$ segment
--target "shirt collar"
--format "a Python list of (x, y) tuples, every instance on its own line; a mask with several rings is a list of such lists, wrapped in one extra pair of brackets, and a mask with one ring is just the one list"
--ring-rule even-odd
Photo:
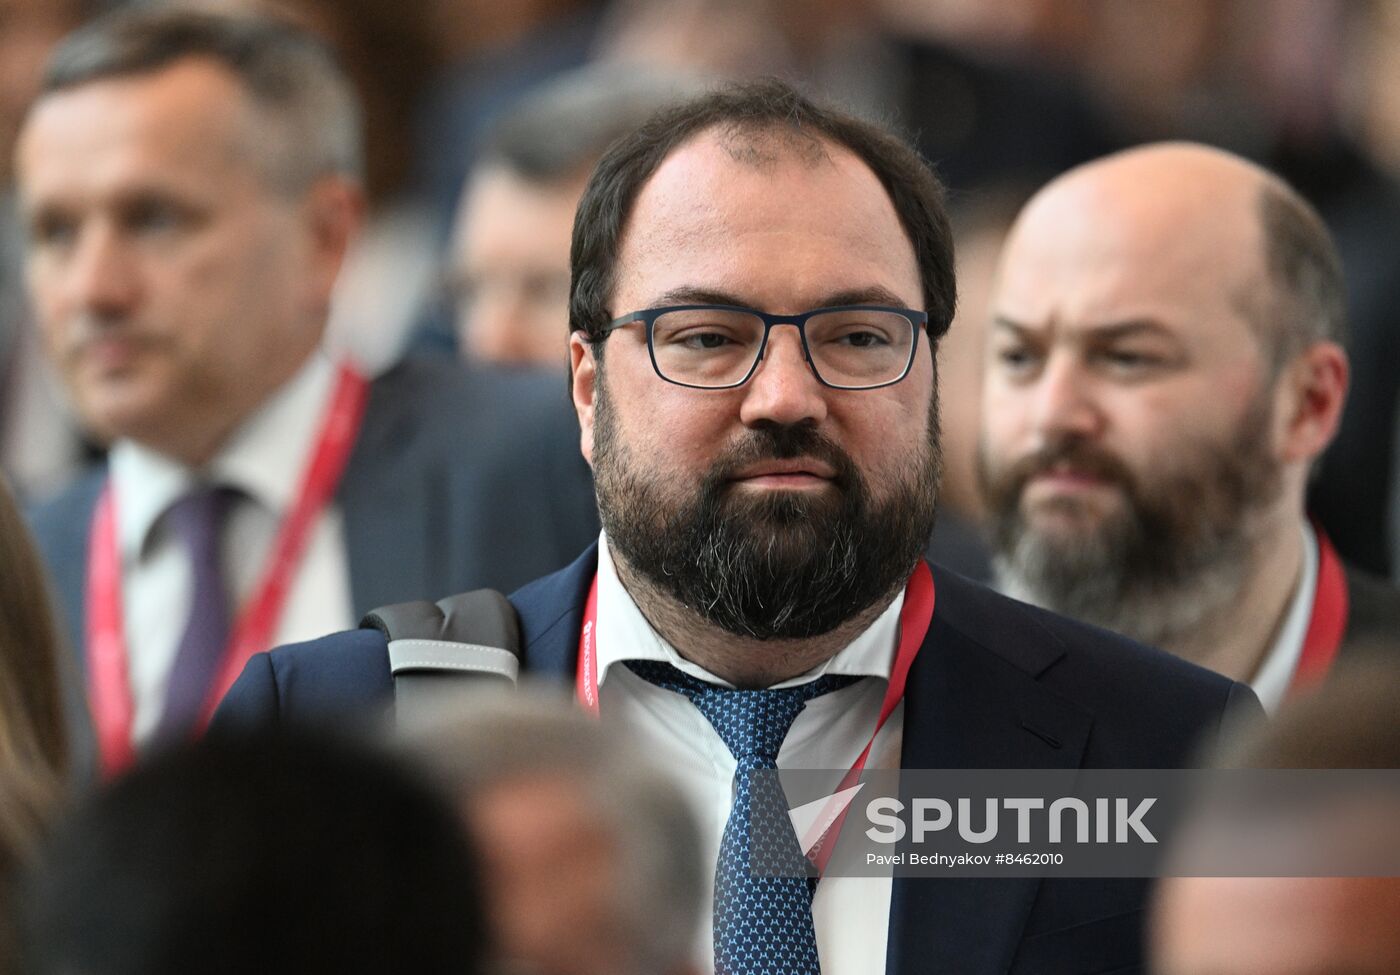
[(1312, 528), (1305, 523), (1301, 527), (1303, 539), (1301, 571), (1296, 589), (1274, 643), (1250, 683), (1266, 712), (1273, 714), (1284, 700), (1301, 657), (1313, 612), (1317, 585), (1319, 555), (1317, 542)]
[[(688, 675), (722, 686), (733, 686), (683, 657), (652, 628), (621, 582), (605, 534), (600, 536), (597, 579), (598, 590), (597, 649), (599, 685), (603, 684), (612, 665), (628, 660), (656, 660), (669, 663)], [(899, 619), (905, 594), (902, 590), (888, 608), (865, 630), (837, 654), (812, 670), (773, 686), (780, 688), (800, 685), (827, 674), (889, 679), (898, 637)]]
[(109, 468), (114, 490), (119, 502), (116, 506), (118, 544), (124, 561), (138, 560), (157, 519), (198, 481), (235, 487), (279, 518), (292, 503), (334, 383), (334, 366), (318, 352), (287, 382), (277, 390), (233, 435), (202, 471), (195, 471), (166, 456), (128, 439), (116, 442), (110, 453)]

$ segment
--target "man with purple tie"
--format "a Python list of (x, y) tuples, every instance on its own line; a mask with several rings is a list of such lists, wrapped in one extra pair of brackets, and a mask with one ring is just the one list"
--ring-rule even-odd
[(59, 588), (73, 643), (79, 645), (102, 767), (119, 771), (147, 743), (200, 728), (250, 655), (281, 642), (351, 625), (370, 607), (415, 595), (483, 585), (513, 586), (565, 562), (596, 530), (585, 466), (565, 450), (577, 427), (565, 404), (525, 381), (462, 373), (455, 364), (404, 362), (373, 380), (319, 349), (337, 275), (362, 213), (360, 125), (354, 94), (328, 52), (314, 39), (280, 23), (251, 16), (142, 5), (118, 10), (71, 35), (57, 48), (21, 135), (17, 157), (19, 198), (28, 236), (27, 277), (48, 352), (87, 427), (111, 447), (107, 463), (34, 515), (35, 529)]

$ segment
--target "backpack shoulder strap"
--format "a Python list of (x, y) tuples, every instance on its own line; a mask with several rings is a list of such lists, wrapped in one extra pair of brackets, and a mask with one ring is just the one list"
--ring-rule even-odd
[(401, 719), (406, 708), (416, 711), (427, 707), (426, 698), (436, 701), (451, 693), (486, 684), (514, 686), (520, 671), (519, 623), (513, 606), (498, 590), (480, 589), (439, 600), (396, 604), (374, 610), (363, 618), (359, 627), (377, 629), (386, 637), (396, 710)]

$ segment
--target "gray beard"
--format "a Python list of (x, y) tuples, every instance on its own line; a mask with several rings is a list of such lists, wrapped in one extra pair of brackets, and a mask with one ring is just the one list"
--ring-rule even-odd
[(1241, 539), (1213, 560), (1196, 566), (1190, 573), (1174, 578), (1136, 578), (1123, 570), (1123, 560), (1092, 537), (1070, 552), (1063, 546), (1046, 544), (1042, 536), (1024, 533), (1010, 553), (995, 555), (993, 563), (999, 588), (1009, 596), (1161, 648), (1180, 652), (1239, 598), (1250, 575), (1249, 550)]

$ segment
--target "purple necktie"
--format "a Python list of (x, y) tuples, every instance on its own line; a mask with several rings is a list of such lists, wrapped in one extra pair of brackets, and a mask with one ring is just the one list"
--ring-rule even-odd
[(173, 662), (163, 711), (155, 737), (159, 740), (174, 740), (187, 735), (199, 720), (209, 691), (217, 676), (229, 637), (230, 621), (229, 597), (221, 559), (222, 530), (230, 504), (237, 495), (232, 488), (197, 486), (173, 504), (166, 514), (169, 526), (189, 555), (192, 582), (190, 613)]

